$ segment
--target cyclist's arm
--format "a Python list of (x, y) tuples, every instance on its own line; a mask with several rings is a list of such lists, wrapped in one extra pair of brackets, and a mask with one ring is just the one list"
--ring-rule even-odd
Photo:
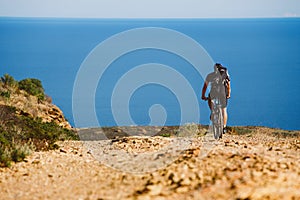
[(206, 81), (205, 80), (202, 90), (202, 94), (201, 98), (204, 100), (206, 100), (206, 97), (205, 96), (207, 88), (209, 83)]

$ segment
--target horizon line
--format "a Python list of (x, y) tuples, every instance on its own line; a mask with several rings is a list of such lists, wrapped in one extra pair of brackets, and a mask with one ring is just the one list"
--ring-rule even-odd
[(141, 18), (133, 17), (57, 17), (37, 16), (0, 16), (0, 18), (20, 19), (56, 19), (77, 20), (75, 19), (84, 20), (84, 19), (91, 20), (106, 20), (104, 19), (113, 20), (174, 20), (199, 20), (203, 19), (220, 20), (225, 19), (223, 20), (230, 19), (295, 19), (300, 18), (300, 16), (280, 16), (260, 17), (139, 17)]

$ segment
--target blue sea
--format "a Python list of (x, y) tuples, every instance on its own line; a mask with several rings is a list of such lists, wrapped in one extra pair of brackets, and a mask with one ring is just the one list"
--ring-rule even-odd
[[(82, 66), (90, 59), (90, 55), (112, 38), (118, 36), (117, 40), (112, 43), (107, 42), (107, 50), (97, 61), (99, 65), (106, 59), (105, 55), (131, 44), (139, 42), (140, 37), (129, 40), (122, 39), (122, 34), (132, 30), (147, 28), (172, 31), (193, 41), (201, 46), (209, 56), (212, 62), (219, 62), (228, 68), (231, 79), (232, 94), (228, 106), (229, 117), (228, 122), (229, 126), (246, 125), (265, 126), (290, 130), (300, 130), (300, 18), (256, 19), (85, 19), (2, 18), (0, 21), (0, 77), (7, 73), (19, 80), (26, 78), (37, 78), (41, 80), (47, 94), (52, 97), (53, 102), (60, 107), (71, 124), (76, 127), (128, 125), (161, 125), (161, 120), (167, 125), (178, 125), (184, 123), (194, 122), (204, 124), (209, 124), (209, 111), (207, 103), (200, 99), (202, 86), (206, 74), (200, 74), (189, 60), (165, 49), (151, 47), (132, 49), (112, 60), (97, 82), (94, 90), (90, 90), (89, 83), (95, 75), (91, 74), (91, 80), (87, 78), (85, 83), (81, 83), (80, 87), (87, 90), (75, 98), (83, 105), (93, 103), (87, 107), (94, 108), (94, 113), (84, 107), (78, 108), (74, 104), (74, 94), (76, 82)], [(169, 69), (155, 72), (158, 78), (167, 79), (170, 83), (174, 80), (174, 85), (162, 85), (155, 80), (146, 82), (127, 95), (127, 90), (123, 90), (121, 95), (115, 94), (114, 90), (121, 80), (133, 71), (138, 66), (153, 66), (153, 69)], [(182, 54), (186, 53), (197, 58), (198, 52), (183, 52), (187, 49), (184, 43), (173, 39), (169, 41), (172, 48), (182, 49)], [(125, 120), (117, 121), (115, 114), (120, 115), (129, 111), (132, 121)], [(182, 120), (182, 113), (198, 111), (198, 119), (186, 117)], [(76, 122), (74, 118), (74, 106), (80, 114), (83, 120)], [(193, 108), (182, 108), (182, 102), (190, 102)], [(135, 80), (148, 78), (147, 73), (141, 76), (130, 78)], [(150, 118), (151, 112), (156, 113), (163, 119)], [(180, 77), (188, 81), (189, 85), (179, 84)], [(93, 101), (85, 101), (85, 94), (93, 96)], [(194, 96), (183, 92), (188, 89), (192, 89)], [(93, 116), (97, 116), (98, 124), (93, 122)], [(112, 103), (113, 95), (119, 98)], [(196, 105), (192, 103), (195, 96), (197, 101)], [(213, 71), (213, 66), (204, 66), (209, 68)], [(171, 90), (173, 86), (179, 90)], [(169, 38), (164, 38), (163, 43)], [(168, 70), (173, 73), (168, 74)]]

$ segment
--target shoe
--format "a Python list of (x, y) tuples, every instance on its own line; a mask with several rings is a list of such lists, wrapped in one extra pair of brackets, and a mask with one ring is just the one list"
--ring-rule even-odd
[(224, 135), (227, 131), (227, 127), (224, 127), (223, 129), (223, 133)]
[(225, 128), (223, 128), (222, 132), (223, 133), (219, 135), (219, 139), (222, 139), (223, 134), (225, 134)]

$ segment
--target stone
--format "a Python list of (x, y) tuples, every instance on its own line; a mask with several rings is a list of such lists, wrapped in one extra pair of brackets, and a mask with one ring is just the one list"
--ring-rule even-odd
[(153, 196), (158, 195), (161, 193), (163, 186), (159, 184), (157, 185), (148, 185), (145, 187), (149, 190), (149, 194)]

